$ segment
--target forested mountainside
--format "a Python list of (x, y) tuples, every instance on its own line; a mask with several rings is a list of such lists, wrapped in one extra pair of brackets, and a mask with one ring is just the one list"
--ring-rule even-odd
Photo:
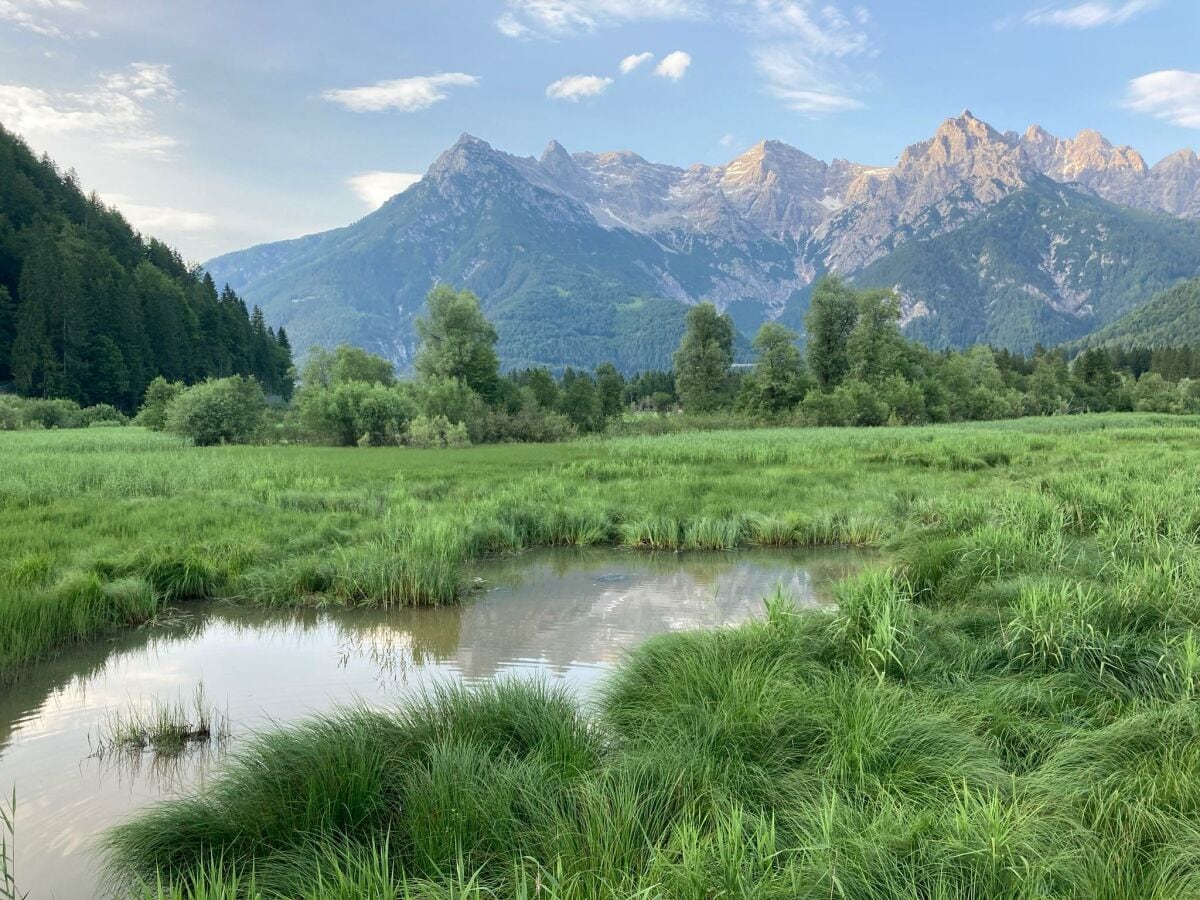
[(135, 408), (155, 375), (186, 382), (234, 374), (255, 375), (269, 393), (287, 393), (291, 353), (286, 330), (271, 328), (258, 306), (251, 310), (232, 288), (219, 291), (212, 277), (197, 267), (189, 267), (177, 252), (156, 239), (143, 237), (117, 211), (83, 190), (73, 172), (63, 173), (48, 157), (38, 158), (20, 138), (0, 127), (0, 382), (25, 395), (69, 398), (85, 405), (108, 403), (128, 411)]
[(763, 141), (725, 165), (683, 168), (655, 163), (629, 152), (571, 154), (553, 140), (539, 158), (513, 156), (467, 134), (438, 158), (421, 181), (357, 223), (331, 232), (227, 254), (205, 265), (219, 282), (227, 281), (289, 331), (298, 350), (349, 340), (408, 367), (415, 344), (413, 322), (431, 285), (447, 282), (477, 292), (498, 330), (504, 365), (584, 366), (612, 359), (624, 370), (667, 365), (687, 306), (706, 299), (730, 313), (744, 336), (774, 318), (799, 327), (815, 280), (829, 271), (903, 291), (909, 332), (940, 347), (987, 339), (1018, 350), (1088, 334), (1179, 279), (1200, 274), (1200, 243), (1194, 223), (1200, 210), (1200, 158), (1184, 150), (1151, 167), (1131, 148), (1114, 146), (1094, 131), (1061, 140), (1034, 126), (1023, 134), (998, 131), (967, 112), (943, 122), (931, 138), (906, 148), (893, 166), (876, 167), (839, 159), (827, 164), (779, 141)]
[(1022, 189), (1002, 199), (959, 228), (925, 239), (913, 239), (853, 276), (857, 286), (894, 287), (901, 295), (907, 334), (936, 347), (960, 347), (981, 343), (1027, 351), (1037, 344), (1052, 346), (1077, 338), (1122, 316), (1162, 289), (1200, 273), (1200, 222), (1168, 217), (1115, 205), (1073, 185), (1061, 185), (1041, 176)]
[(1137, 347), (1158, 348), (1200, 345), (1200, 277), (1176, 285), (1156, 295), (1150, 300), (1109, 325), (1091, 334), (1079, 343), (1089, 347)]

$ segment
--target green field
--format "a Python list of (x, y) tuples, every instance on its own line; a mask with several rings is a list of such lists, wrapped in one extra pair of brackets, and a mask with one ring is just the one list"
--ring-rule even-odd
[(216, 596), (268, 604), (449, 602), (462, 592), (472, 558), (544, 544), (615, 544), (643, 550), (852, 543), (881, 547), (883, 563), (839, 585), (835, 614), (800, 613), (775, 599), (766, 621), (723, 632), (676, 634), (650, 641), (615, 672), (594, 715), (544, 686), (509, 683), (476, 692), (450, 691), (392, 715), (359, 711), (258, 738), (202, 794), (162, 805), (109, 837), (114, 873), (144, 880), (150, 896), (387, 897), (1171, 898), (1200, 896), (1200, 419), (1106, 415), (913, 429), (745, 431), (435, 451), (269, 447), (192, 448), (134, 428), (0, 434), (0, 664), (4, 679), (20, 678), (23, 663), (65, 644), (149, 617), (163, 604)]

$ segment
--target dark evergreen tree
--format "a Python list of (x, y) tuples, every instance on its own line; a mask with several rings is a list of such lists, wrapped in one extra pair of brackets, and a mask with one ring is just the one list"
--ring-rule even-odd
[(12, 379), (11, 359), (13, 343), (16, 333), (16, 307), (8, 290), (4, 285), (0, 283), (0, 383)]

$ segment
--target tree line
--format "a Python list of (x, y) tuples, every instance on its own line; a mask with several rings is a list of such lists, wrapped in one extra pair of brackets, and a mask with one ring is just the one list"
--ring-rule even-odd
[(95, 194), (85, 195), (74, 172), (62, 173), (48, 157), (37, 158), (19, 138), (0, 128), (0, 384), (9, 383), (23, 397), (68, 399), (84, 406), (107, 405), (133, 413), (155, 376), (186, 383), (233, 375), (251, 376), (270, 394), (288, 398), (292, 388), (292, 356), (286, 332), (269, 327), (257, 306), (252, 311), (228, 286), (219, 291), (209, 275), (185, 264), (177, 252), (156, 239), (143, 237)]
[[(857, 291), (833, 277), (816, 286), (806, 321), (807, 342), (780, 323), (765, 323), (753, 340), (756, 362), (734, 366), (735, 329), (731, 318), (707, 303), (691, 307), (670, 371), (646, 371), (629, 378), (608, 362), (589, 372), (569, 368), (557, 374), (544, 367), (501, 372), (496, 332), (475, 295), (442, 284), (428, 294), (427, 313), (416, 322), (421, 341), (411, 379), (398, 379), (391, 362), (357, 347), (313, 348), (298, 374), (299, 385), (289, 403), (268, 404), (263, 382), (253, 375), (207, 379), (192, 386), (159, 375), (148, 384), (136, 423), (182, 435), (196, 443), (307, 442), (332, 445), (446, 447), (472, 443), (557, 441), (588, 433), (767, 425), (870, 426), (964, 421), (1116, 410), (1200, 413), (1200, 350), (1089, 349), (1072, 358), (1060, 349), (1037, 349), (1029, 356), (979, 345), (964, 351), (935, 351), (901, 335), (898, 299), (889, 291)], [(121, 423), (121, 412), (108, 405), (71, 412), (69, 401), (27, 401), (23, 411), (0, 402), (0, 428), (29, 424), (56, 427)]]
[(1037, 348), (1029, 356), (980, 345), (961, 351), (935, 351), (901, 334), (899, 300), (891, 290), (856, 291), (832, 276), (816, 286), (805, 322), (807, 339), (802, 353), (798, 334), (775, 322), (764, 325), (753, 340), (758, 362), (745, 373), (733, 369), (733, 323), (708, 303), (689, 310), (685, 335), (673, 361), (680, 407), (687, 413), (736, 413), (753, 420), (808, 425), (851, 425), (918, 424), (1106, 411), (1200, 412), (1200, 351), (1194, 348), (1150, 349), (1093, 348), (1071, 357), (1062, 349)]
[(552, 441), (601, 431), (773, 424), (863, 426), (963, 421), (1111, 410), (1200, 412), (1200, 380), (1193, 378), (1200, 356), (1192, 351), (1086, 350), (1071, 361), (1063, 351), (1039, 349), (1029, 356), (979, 345), (965, 351), (934, 351), (901, 335), (898, 299), (889, 291), (857, 291), (833, 277), (817, 285), (806, 321), (807, 341), (802, 350), (796, 333), (777, 323), (764, 324), (753, 340), (757, 361), (743, 370), (733, 365), (736, 332), (731, 318), (708, 303), (692, 307), (670, 371), (649, 371), (628, 379), (610, 363), (589, 372), (567, 369), (557, 376), (544, 367), (501, 372), (496, 333), (474, 294), (439, 285), (427, 298), (428, 313), (416, 323), (421, 340), (411, 380), (398, 380), (390, 362), (351, 345), (312, 350), (300, 374), (300, 385), (291, 406), (267, 412), (263, 393), (251, 379), (228, 378), (187, 389), (160, 379), (152, 385), (138, 420), (149, 426), (178, 432), (201, 444), (250, 440), (294, 440), (346, 446), (406, 445), (425, 447), (508, 441)]

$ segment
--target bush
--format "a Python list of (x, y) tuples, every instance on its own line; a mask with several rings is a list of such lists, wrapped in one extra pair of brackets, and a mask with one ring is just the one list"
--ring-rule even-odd
[(255, 433), (266, 406), (265, 396), (259, 383), (251, 377), (234, 376), (222, 379), (211, 379), (183, 390), (168, 406), (165, 430), (189, 439), (198, 446), (248, 443)]
[(60, 399), (28, 398), (11, 395), (0, 396), (0, 431), (85, 428), (96, 425), (125, 425), (128, 421), (127, 417), (114, 406), (103, 404), (82, 408), (72, 400)]
[(431, 418), (419, 414), (410, 424), (406, 440), (409, 445), (419, 448), (456, 447), (468, 446), (470, 442), (466, 427), (461, 423), (452, 423), (444, 416), (435, 416)]
[(857, 380), (848, 380), (829, 393), (813, 391), (803, 401), (800, 408), (800, 418), (803, 424), (822, 426), (879, 426), (887, 424), (892, 411), (886, 402), (880, 398), (880, 391), (876, 386)]
[(799, 419), (800, 424), (812, 426), (840, 426), (846, 424), (845, 412), (838, 397), (834, 393), (816, 390), (810, 392), (800, 404)]
[(1140, 412), (1180, 413), (1186, 410), (1179, 388), (1168, 382), (1157, 372), (1147, 372), (1139, 378), (1134, 389), (1134, 397), (1135, 409)]
[(417, 406), (404, 387), (357, 381), (346, 381), (329, 387), (307, 386), (301, 391), (298, 403), (302, 425), (307, 432), (319, 440), (342, 446), (398, 444), (410, 420), (417, 412)]
[(40, 427), (48, 429), (59, 428), (78, 428), (87, 426), (81, 407), (73, 401), (65, 399), (27, 399), (24, 404), (24, 419), (34, 427)]
[(128, 423), (128, 417), (114, 406), (107, 404), (99, 404), (82, 409), (83, 420), (87, 427), (93, 427), (101, 425), (124, 425)]
[(442, 417), (452, 424), (463, 424), (467, 429), (470, 441), (474, 443), (482, 443), (488, 439), (490, 409), (485, 400), (464, 381), (454, 378), (434, 377), (425, 379), (418, 384), (417, 401), (423, 415), (430, 420)]
[(578, 432), (574, 424), (563, 414), (545, 409), (534, 402), (526, 402), (516, 414), (503, 417), (503, 435), (498, 439), (515, 442), (548, 443), (568, 440), (576, 436)]
[(170, 405), (186, 387), (180, 382), (169, 382), (161, 376), (157, 376), (149, 384), (144, 395), (143, 404), (135, 419), (136, 424), (159, 432), (165, 429), (167, 420), (167, 412)]

